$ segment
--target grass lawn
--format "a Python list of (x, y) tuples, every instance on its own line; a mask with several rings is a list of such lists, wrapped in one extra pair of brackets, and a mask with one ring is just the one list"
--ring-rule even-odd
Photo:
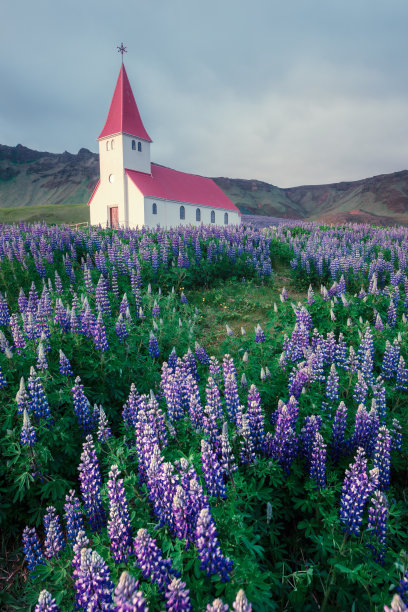
[(48, 224), (68, 224), (85, 222), (89, 222), (89, 208), (87, 204), (71, 204), (67, 205), (55, 205), (33, 206), (6, 208), (0, 208), (0, 223), (10, 224), (17, 223), (21, 221), (30, 223), (40, 221), (44, 221)]

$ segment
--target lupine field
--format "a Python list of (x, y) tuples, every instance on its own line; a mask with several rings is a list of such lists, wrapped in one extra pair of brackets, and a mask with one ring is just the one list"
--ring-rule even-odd
[[(0, 446), (1, 610), (73, 610), (242, 612), (270, 610), (403, 610), (408, 602), (408, 464), (407, 459), (408, 361), (408, 229), (352, 225), (334, 227), (289, 222), (262, 231), (251, 227), (182, 227), (170, 230), (72, 230), (68, 226), (20, 225), (0, 226)], [(269, 307), (261, 323), (239, 313), (245, 293), (248, 313), (257, 311), (250, 298), (260, 291)]]

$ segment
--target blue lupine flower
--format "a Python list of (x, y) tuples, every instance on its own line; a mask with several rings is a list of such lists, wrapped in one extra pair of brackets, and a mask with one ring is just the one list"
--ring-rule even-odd
[(46, 563), (44, 557), (41, 547), (40, 542), (35, 529), (26, 526), (23, 532), (22, 538), (23, 544), (23, 551), (25, 555), (25, 558), (29, 571), (33, 570), (37, 565)]
[(340, 520), (343, 524), (343, 530), (347, 533), (359, 536), (361, 527), (363, 511), (367, 500), (369, 496), (378, 485), (378, 468), (373, 469), (368, 475), (366, 471), (367, 461), (363, 448), (358, 448), (355, 461), (346, 472), (346, 474), (342, 489), (342, 493), (340, 503)]
[(115, 612), (143, 612), (148, 610), (146, 601), (141, 590), (138, 590), (139, 586), (139, 582), (126, 571), (122, 572), (122, 573), (114, 594)]
[(81, 455), (81, 462), (78, 468), (79, 472), (80, 486), (85, 509), (92, 531), (99, 531), (106, 523), (104, 509), (102, 503), (100, 491), (101, 483), (101, 478), (99, 465), (94, 446), (92, 436), (88, 435), (84, 444), (83, 442), (83, 451)]
[(375, 561), (384, 566), (386, 549), (388, 510), (388, 504), (385, 494), (377, 490), (374, 493), (372, 497), (368, 512), (368, 535), (369, 539), (368, 546), (372, 551), (373, 555)]
[(60, 608), (57, 605), (55, 600), (52, 596), (48, 591), (44, 589), (40, 593), (35, 609), (35, 612), (60, 612)]

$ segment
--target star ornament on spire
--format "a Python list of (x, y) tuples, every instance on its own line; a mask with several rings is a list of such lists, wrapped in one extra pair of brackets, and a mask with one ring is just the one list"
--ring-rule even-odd
[(127, 53), (127, 48), (128, 47), (124, 46), (123, 42), (121, 42), (121, 45), (117, 47), (118, 52), (121, 53), (122, 59), (122, 64), (123, 62), (123, 54), (126, 53)]

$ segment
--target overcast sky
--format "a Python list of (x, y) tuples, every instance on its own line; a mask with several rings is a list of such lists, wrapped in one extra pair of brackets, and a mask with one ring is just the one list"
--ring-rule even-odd
[(265, 180), (281, 187), (352, 180), (408, 168), (408, 70), (407, 45), (408, 0), (134, 0), (36, 0), (11, 0), (2, 3), (2, 33), (0, 39), (0, 143), (13, 146), (19, 143), (36, 150), (77, 152), (82, 147), (97, 151), (96, 139), (104, 124), (121, 63), (115, 47), (123, 41), (128, 48), (125, 65), (145, 127), (153, 141), (151, 160), (181, 170), (205, 175)]

